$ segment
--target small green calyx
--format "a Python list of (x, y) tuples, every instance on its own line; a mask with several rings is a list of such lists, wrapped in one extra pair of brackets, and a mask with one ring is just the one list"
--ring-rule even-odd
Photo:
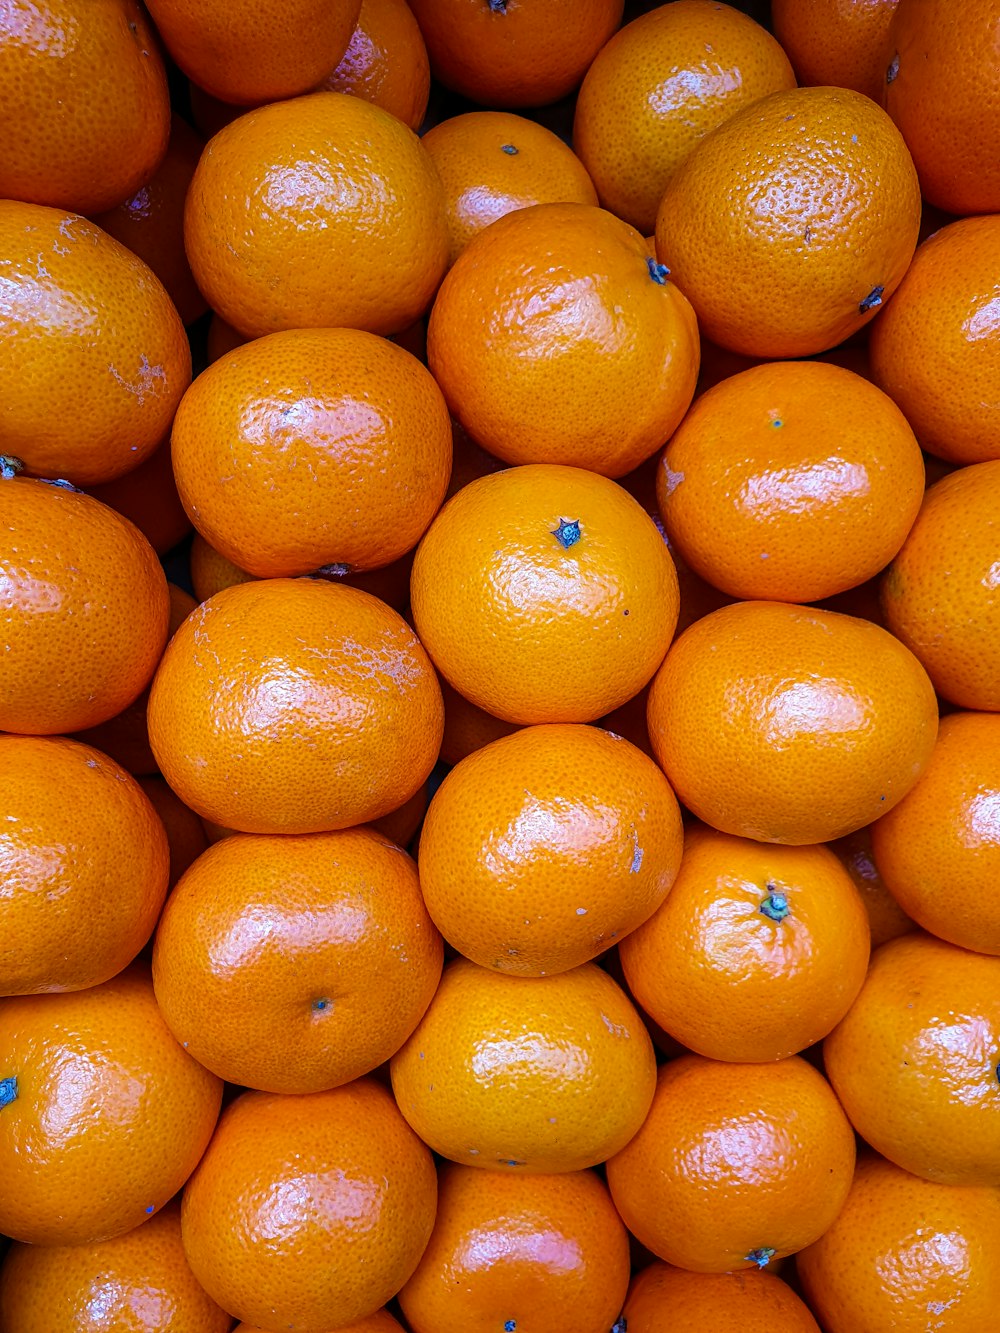
[(745, 1257), (746, 1260), (756, 1265), (761, 1271), (765, 1268), (776, 1253), (775, 1249), (771, 1247), (762, 1247), (750, 1251)]
[(18, 1095), (18, 1088), (16, 1076), (0, 1079), (0, 1109), (2, 1109), (16, 1100)]
[(553, 535), (564, 549), (568, 549), (574, 545), (580, 540), (582, 535), (580, 520), (574, 520), (560, 519), (559, 526), (551, 531)]
[(0, 479), (5, 480), (10, 480), (15, 478), (24, 468), (24, 464), (20, 459), (13, 456), (0, 454)]
[(665, 265), (658, 262), (651, 257), (647, 258), (647, 266), (649, 274), (652, 280), (660, 285), (666, 285), (666, 281), (670, 274), (670, 269)]
[(789, 913), (789, 905), (786, 895), (769, 885), (769, 895), (761, 902), (759, 910), (772, 921), (782, 921)]
[(501, 145), (501, 151), (509, 155), (517, 155), (519, 151), (515, 145), (509, 143)]
[(871, 291), (859, 304), (859, 314), (865, 314), (870, 310), (876, 308), (881, 305), (884, 292), (884, 286), (875, 286)]

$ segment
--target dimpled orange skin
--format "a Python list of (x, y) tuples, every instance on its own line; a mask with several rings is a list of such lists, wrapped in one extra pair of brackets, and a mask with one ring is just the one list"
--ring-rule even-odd
[(823, 1054), (827, 1074), (856, 1129), (877, 1152), (914, 1174), (949, 1185), (1000, 1184), (1000, 1086), (997, 1073), (1000, 1044), (1000, 959), (962, 949), (918, 930), (890, 941), (873, 952), (868, 978), (850, 1012), (824, 1041)]
[(376, 819), (403, 804), (425, 782), (437, 758), (443, 726), (443, 705), (435, 673), (420, 642), (402, 617), (372, 595), (319, 580), (275, 580), (242, 583), (214, 595), (187, 618), (167, 647), (151, 688), (148, 718), (150, 742), (161, 771), (182, 800), (204, 818), (228, 828), (257, 833), (302, 833), (326, 831)]
[(428, 56), (420, 29), (406, 0), (362, 0), (355, 26), (343, 55), (337, 65), (318, 85), (319, 90), (341, 91), (374, 103), (395, 116), (414, 131), (418, 131), (425, 117), (430, 90), (430, 72)]
[(661, 1260), (693, 1271), (719, 1273), (759, 1266), (797, 1251), (818, 1238), (834, 1220), (848, 1192), (855, 1163), (855, 1135), (830, 1086), (812, 1066), (796, 1055), (774, 1063), (731, 1065), (688, 1053), (660, 1067), (652, 1108), (636, 1137), (606, 1165), (608, 1184), (619, 1213), (634, 1236)]
[(214, 310), (246, 337), (299, 327), (349, 326), (384, 335), (399, 332), (424, 313), (446, 268), (448, 244), (444, 191), (433, 165), (415, 134), (387, 111), (346, 93), (321, 92), (252, 110), (218, 132), (207, 144), (189, 189), (185, 210), (185, 245), (195, 279)]
[(628, 1283), (629, 1246), (627, 1233), (601, 1180), (591, 1171), (552, 1176), (523, 1176), (480, 1172), (450, 1163), (441, 1169), (438, 1213), (431, 1239), (414, 1275), (399, 1293), (400, 1307), (414, 1333), (438, 1333), (453, 1326), (467, 1333), (497, 1333), (507, 1327), (522, 1333), (550, 1333), (555, 1329), (573, 1329), (575, 1333), (607, 1333), (620, 1311)]
[[(357, 1320), (353, 1320), (348, 1324), (338, 1324), (335, 1333), (404, 1333), (402, 1326), (387, 1310), (383, 1309), (371, 1315)], [(233, 1328), (233, 1333), (267, 1333), (267, 1331), (242, 1322)]]
[(851, 88), (881, 103), (885, 87), (887, 42), (890, 22), (899, 0), (812, 0), (805, 6), (798, 0), (771, 0), (771, 26), (792, 64), (801, 84)]
[(607, 42), (588, 69), (576, 101), (573, 128), (573, 147), (594, 179), (603, 206), (648, 236), (654, 231), (659, 201), (674, 170), (701, 137), (736, 111), (769, 93), (795, 87), (795, 78), (785, 52), (767, 30), (734, 7), (709, 0), (677, 0), (636, 17)]
[(993, 261), (1000, 244), (1000, 217), (985, 216), (961, 219), (940, 228), (919, 246), (908, 271), (884, 315), (873, 325), (869, 346), (874, 378), (907, 415), (924, 449), (950, 462), (966, 464), (1000, 458), (1000, 413), (992, 390), (1000, 373), (1000, 281)]
[(550, 203), (508, 213), (472, 239), (446, 275), (430, 312), (427, 340), (428, 365), (441, 386), (452, 414), (481, 447), (512, 464), (545, 463), (584, 467), (611, 477), (623, 476), (656, 451), (681, 420), (693, 397), (699, 362), (698, 328), (690, 304), (649, 256), (643, 236), (605, 210), (579, 203)]
[(700, 396), (670, 440), (656, 475), (657, 498), (669, 539), (684, 561), (700, 576), (734, 597), (810, 602), (834, 595), (878, 575), (900, 549), (917, 515), (924, 493), (924, 466), (920, 447), (906, 418), (891, 399), (859, 374), (823, 363), (777, 362), (754, 367), (731, 377)]
[(843, 864), (859, 893), (868, 916), (872, 950), (898, 936), (917, 929), (916, 924), (904, 911), (890, 891), (876, 865), (872, 845), (873, 835), (877, 822), (829, 843), (829, 848)]
[(651, 684), (647, 719), (654, 752), (682, 803), (700, 819), (722, 831), (763, 841), (796, 844), (823, 842), (851, 833), (893, 807), (916, 782), (929, 760), (937, 734), (938, 712), (932, 684), (915, 656), (884, 629), (854, 617), (781, 603), (756, 601), (731, 604), (695, 622), (678, 639)]
[(107, 981), (132, 961), (151, 935), (167, 892), (169, 861), (167, 837), (159, 817), (135, 781), (120, 767), (98, 751), (64, 738), (0, 735), (0, 805), (4, 811), (0, 839), (0, 996), (79, 990)]
[(272, 1329), (290, 1325), (303, 1333), (319, 1333), (375, 1314), (411, 1276), (432, 1232), (438, 1189), (432, 1155), (405, 1124), (387, 1090), (369, 1078), (333, 1090), (299, 1097), (257, 1092), (242, 1093), (224, 1112), (211, 1144), (186, 1188), (182, 1202), (182, 1237), (189, 1264), (204, 1287), (223, 1307), (246, 1322)]
[(920, 195), (916, 172), (902, 136), (885, 113), (869, 99), (851, 90), (825, 87), (776, 92), (735, 114), (699, 142), (672, 176), (658, 208), (655, 252), (694, 307), (702, 334), (725, 348), (759, 357), (803, 357), (833, 348), (870, 321), (899, 285), (916, 247), (920, 220)]
[(101, 985), (70, 994), (13, 997), (0, 1000), (0, 1067), (5, 1088), (0, 1107), (0, 1229), (11, 1238), (33, 1245), (76, 1245), (113, 1238), (143, 1223), (175, 1195), (197, 1164), (215, 1128), (223, 1085), (174, 1041), (157, 1007), (147, 970), (136, 963)]
[(263, 578), (307, 573), (335, 563), (362, 570), (388, 565), (414, 547), (444, 499), (451, 468), (452, 431), (446, 403), (432, 376), (417, 359), (384, 338), (357, 329), (289, 330), (262, 337), (232, 351), (199, 374), (182, 399), (171, 430), (173, 468), (181, 501), (202, 536), (237, 567)]
[(923, 1181), (869, 1152), (859, 1160), (852, 1187), (841, 1213), (824, 1236), (797, 1256), (796, 1267), (805, 1295), (829, 1333), (882, 1333), (889, 1328), (902, 1333), (924, 1333), (935, 1326), (959, 1333), (980, 1333), (994, 1324), (1000, 1295), (1000, 1197), (994, 1189), (973, 1186), (955, 1187)]
[(5, 350), (0, 378), (0, 452), (17, 457), (36, 476), (66, 479), (79, 486), (111, 480), (144, 462), (166, 435), (176, 407), (191, 378), (191, 355), (183, 323), (161, 282), (144, 262), (89, 220), (59, 209), (0, 199), (0, 332)]
[(228, 1333), (233, 1321), (200, 1287), (190, 1270), (181, 1245), (179, 1201), (173, 1200), (149, 1221), (118, 1238), (95, 1244), (68, 1247), (13, 1245), (0, 1268), (0, 1333), (52, 1333), (52, 1329), (70, 1327), (77, 1333), (107, 1333), (112, 1327), (134, 1333)]
[(638, 502), (610, 480), (585, 470), (548, 465), (527, 465), (487, 475), (466, 485), (442, 507), (418, 546), (411, 575), (411, 608), (418, 635), (443, 676), (468, 699), (505, 722), (590, 722), (622, 704), (647, 683), (661, 663), (675, 629), (679, 598), (676, 571), (658, 530)]
[(78, 731), (115, 716), (138, 696), (154, 671), (166, 641), (169, 613), (167, 582), (156, 555), (135, 526), (89, 496), (21, 477), (0, 481), (0, 632), (6, 650), (0, 658), (0, 729), (34, 735)]
[(401, 1112), (423, 1140), (438, 1154), (469, 1166), (525, 1174), (576, 1172), (605, 1160), (632, 1139), (648, 1111), (655, 1081), (655, 1059), (651, 1040), (634, 1006), (617, 983), (593, 962), (553, 977), (506, 977), (459, 957), (446, 967), (437, 991), (417, 1029), (390, 1062), (392, 1086)]
[(1000, 583), (997, 566), (997, 542), (1000, 531), (1000, 460), (964, 466), (929, 487), (915, 523), (901, 550), (881, 578), (880, 596), (887, 628), (919, 658), (941, 696), (964, 709), (1000, 711)]
[(819, 1327), (802, 1300), (779, 1278), (766, 1271), (740, 1271), (722, 1274), (689, 1272), (655, 1260), (633, 1277), (623, 1309), (629, 1333), (700, 1333), (708, 1329), (739, 1329), (743, 1333), (819, 1333)]
[(433, 796), (421, 833), (419, 859), (421, 889), (430, 915), (453, 948), (480, 965), (513, 975), (540, 976), (562, 972), (591, 960), (651, 916), (669, 891), (679, 867), (683, 837), (680, 811), (671, 788), (657, 765), (632, 744), (597, 728), (569, 723), (526, 728), (476, 751), (449, 772)]

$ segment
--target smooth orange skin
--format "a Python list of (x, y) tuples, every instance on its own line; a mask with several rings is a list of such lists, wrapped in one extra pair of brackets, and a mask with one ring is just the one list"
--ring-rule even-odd
[(373, 820), (398, 808), (425, 782), (437, 758), (443, 726), (443, 706), (436, 676), (423, 647), (402, 617), (372, 595), (319, 580), (275, 579), (243, 583), (217, 593), (188, 617), (170, 641), (153, 681), (148, 711), (149, 740), (162, 773), (183, 801), (202, 817), (228, 828), (254, 833), (303, 833), (327, 831)]
[(0, 482), (0, 634), (6, 650), (0, 658), (0, 730), (33, 734), (54, 734), (81, 730), (112, 718), (133, 701), (148, 682), (161, 655), (168, 629), (169, 597), (164, 573), (149, 543), (131, 523), (97, 501), (68, 489), (21, 477)]
[[(864, 983), (870, 948), (870, 933), (863, 904), (848, 874), (825, 846), (788, 847), (756, 843), (690, 824), (684, 834), (684, 856), (669, 895), (651, 918), (620, 943), (619, 954), (630, 991), (641, 1008), (684, 1047), (718, 1060), (761, 1063), (797, 1054), (825, 1036), (846, 1013)], [(777, 921), (766, 915), (775, 894), (784, 899), (787, 915)]]
[(629, 1239), (603, 1182), (591, 1171), (544, 1177), (486, 1173), (449, 1163), (441, 1169), (437, 1220), (418, 1269), (399, 1293), (400, 1307), (414, 1333), (439, 1333), (446, 1328), (461, 1328), (464, 1333), (496, 1333), (508, 1324), (522, 1333), (548, 1333), (557, 1328), (573, 1329), (575, 1333), (607, 1333), (619, 1313), (629, 1280)]
[(899, 285), (916, 247), (920, 220), (920, 195), (917, 175), (902, 137), (886, 114), (869, 99), (848, 89), (823, 87), (772, 93), (731, 116), (696, 145), (671, 178), (660, 201), (656, 225), (656, 253), (695, 309), (702, 334), (722, 346), (751, 356), (793, 358), (829, 350), (868, 323)]
[(206, 146), (188, 192), (184, 221), (185, 245), (195, 279), (214, 310), (247, 338), (293, 328), (347, 326), (382, 334), (396, 333), (413, 323), (428, 307), (447, 264), (448, 241), (444, 191), (431, 161), (415, 134), (387, 111), (346, 93), (320, 92), (252, 110), (219, 131)]
[(182, 398), (172, 426), (171, 447), (175, 480), (183, 506), (206, 541), (238, 567), (262, 578), (304, 574), (336, 563), (357, 571), (389, 565), (415, 546), (444, 499), (451, 467), (452, 435), (447, 406), (435, 380), (416, 358), (383, 338), (357, 329), (294, 329), (261, 337), (234, 350), (200, 373)]
[(872, 844), (875, 823), (828, 843), (830, 851), (836, 855), (848, 873), (860, 895), (868, 917), (872, 950), (889, 940), (917, 929), (916, 923), (908, 916), (890, 891), (875, 862)]
[(210, 318), (206, 339), (206, 363), (211, 364), (229, 351), (246, 343), (249, 339), (213, 312)]
[(670, 542), (696, 574), (736, 598), (812, 602), (835, 595), (878, 575), (900, 549), (918, 513), (924, 492), (924, 464), (919, 444), (904, 415), (888, 396), (858, 374), (819, 362), (776, 362), (753, 367), (722, 382), (698, 398), (668, 443), (657, 472), (657, 499)]
[(131, 962), (152, 933), (168, 889), (169, 850), (166, 833), (152, 805), (129, 774), (98, 751), (65, 738), (1, 735), (0, 740), (0, 885), (0, 996), (81, 990), (107, 981)]
[(0, 20), (0, 196), (89, 214), (116, 206), (153, 175), (166, 152), (170, 125), (169, 89), (157, 37), (143, 6), (136, 0), (91, 0), (84, 9), (70, 0), (37, 0), (7, 5)]
[(182, 875), (200, 854), (207, 849), (208, 842), (202, 821), (178, 797), (159, 774), (137, 777), (138, 784), (147, 797), (162, 822), (167, 835), (169, 851), (169, 870), (168, 889), (172, 890)]
[(991, 389), (1000, 374), (1000, 283), (994, 261), (1000, 242), (1000, 219), (990, 216), (961, 219), (944, 226), (923, 241), (885, 314), (872, 327), (869, 352), (876, 382), (901, 406), (925, 449), (943, 459), (962, 465), (1000, 458), (1000, 412)]
[(318, 90), (340, 91), (373, 103), (396, 117), (415, 131), (419, 130), (426, 113), (430, 90), (429, 59), (420, 29), (406, 0), (362, 0), (357, 20), (343, 55), (334, 69), (317, 84)]
[(400, 848), (369, 829), (357, 829), (299, 837), (236, 834), (217, 843), (190, 868), (170, 897), (156, 932), (152, 966), (157, 1003), (176, 1038), (202, 1064), (230, 1083), (280, 1093), (313, 1093), (352, 1081), (387, 1060), (411, 1034), (434, 994), (442, 969), (443, 945), (422, 901), (416, 867)]
[[(677, 577), (665, 543), (639, 503), (611, 481), (587, 470), (549, 465), (527, 465), (483, 476), (460, 489), (439, 511), (418, 546), (411, 575), (411, 609), (418, 635), (443, 676), (471, 702), (508, 722), (591, 722), (632, 697), (656, 672), (672, 638), (678, 610)], [(579, 523), (580, 537), (566, 547), (556, 534), (568, 523)]]
[(798, 0), (771, 0), (771, 27), (793, 66), (800, 84), (847, 87), (881, 104), (885, 88), (889, 26), (899, 0), (812, 0), (805, 6)]
[(819, 1333), (819, 1327), (802, 1300), (780, 1279), (768, 1271), (743, 1270), (722, 1274), (689, 1272), (655, 1260), (633, 1277), (623, 1309), (629, 1333), (703, 1333), (707, 1330), (739, 1329), (741, 1333)]
[(81, 1246), (42, 1246), (14, 1244), (0, 1267), (0, 1333), (50, 1333), (57, 1328), (72, 1328), (75, 1333), (105, 1333), (114, 1328), (142, 1333), (228, 1333), (233, 1320), (202, 1290), (191, 1272), (181, 1245), (179, 1202), (173, 1200), (145, 1224), (113, 1240)]
[(674, 794), (658, 766), (632, 744), (597, 728), (571, 723), (526, 728), (476, 751), (448, 773), (431, 800), (422, 831), (419, 852), (420, 887), (430, 915), (450, 944), (471, 961), (506, 974), (537, 977), (566, 971), (597, 956), (652, 915), (670, 890), (680, 863), (682, 843), (681, 815)]
[(692, 399), (698, 372), (698, 331), (692, 308), (677, 287), (656, 270), (639, 233), (604, 210), (582, 203), (549, 203), (508, 213), (471, 239), (446, 276), (431, 307), (427, 338), (428, 365), (441, 386), (452, 414), (481, 447), (512, 464), (544, 463), (583, 467), (614, 478), (626, 474), (657, 450), (680, 422)]
[(736, 8), (710, 0), (676, 0), (641, 14), (616, 33), (604, 46), (589, 67), (576, 99), (573, 127), (573, 147), (594, 179), (602, 205), (647, 235), (654, 230), (659, 201), (673, 172), (698, 140), (738, 110), (767, 94), (796, 87), (789, 58), (768, 31)]
[(113, 481), (87, 487), (87, 493), (124, 516), (137, 526), (159, 556), (165, 555), (186, 538), (193, 528), (179, 498), (173, 474), (168, 437), (137, 467)]
[(608, 1185), (625, 1225), (653, 1254), (671, 1264), (697, 1272), (720, 1273), (749, 1268), (795, 1252), (818, 1238), (836, 1218), (849, 1188), (855, 1164), (854, 1132), (824, 1077), (798, 1055), (774, 1063), (733, 1065), (687, 1054), (660, 1067), (652, 1107), (636, 1137), (606, 1165)]
[(71, 212), (9, 200), (0, 200), (0, 334), (5, 350), (0, 381), (0, 452), (16, 456), (36, 476), (65, 479), (81, 486), (111, 480), (141, 464), (165, 437), (178, 402), (191, 379), (191, 355), (183, 323), (161, 282), (145, 263), (95, 224)]
[(823, 1237), (797, 1255), (796, 1268), (807, 1299), (829, 1333), (881, 1333), (890, 1328), (901, 1333), (925, 1333), (939, 1316), (950, 1333), (981, 1333), (993, 1324), (1000, 1295), (1000, 1197), (993, 1188), (947, 1186), (921, 1180), (869, 1152), (859, 1159), (854, 1181), (841, 1213)]
[(682, 803), (697, 817), (721, 831), (766, 842), (801, 844), (822, 842), (851, 833), (893, 807), (916, 782), (930, 758), (937, 732), (937, 704), (929, 678), (913, 654), (884, 629), (854, 617), (776, 602), (738, 602), (705, 616), (681, 634), (652, 681), (647, 718), (654, 752)]
[(247, 1323), (270, 1328), (290, 1325), (304, 1333), (318, 1333), (375, 1314), (412, 1274), (432, 1232), (438, 1187), (431, 1154), (406, 1125), (387, 1090), (370, 1078), (334, 1090), (302, 1096), (246, 1092), (225, 1109), (213, 1139), (186, 1188), (182, 1202), (182, 1239), (189, 1263), (204, 1287), (223, 1307)]
[(633, 1004), (609, 975), (592, 962), (553, 977), (507, 977), (460, 958), (446, 966), (438, 989), (417, 1029), (390, 1062), (391, 1084), (401, 1111), (414, 1130), (436, 1153), (465, 1165), (492, 1171), (544, 1174), (578, 1171), (605, 1160), (632, 1139), (649, 1109), (655, 1078), (653, 1045)]
[(14, 1239), (32, 1245), (80, 1245), (111, 1239), (141, 1225), (176, 1194), (195, 1168), (213, 1132), (221, 1105), (222, 1083), (189, 1056), (173, 1039), (157, 1008), (148, 972), (136, 963), (105, 983), (72, 994), (10, 997), (0, 1000), (0, 1063), (4, 1079), (16, 1078), (16, 1097), (0, 1109), (0, 1230)]

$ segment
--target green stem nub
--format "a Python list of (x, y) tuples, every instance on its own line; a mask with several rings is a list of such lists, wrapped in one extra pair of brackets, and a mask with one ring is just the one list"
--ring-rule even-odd
[(560, 519), (559, 526), (552, 533), (563, 548), (568, 549), (577, 543), (582, 536), (580, 520), (572, 520)]
[(0, 1110), (15, 1101), (18, 1095), (17, 1077), (11, 1077), (0, 1079)]
[(488, 0), (489, 8), (493, 13), (506, 14), (507, 0)]
[(763, 1270), (774, 1256), (776, 1252), (774, 1248), (768, 1247), (763, 1247), (750, 1251), (745, 1257), (746, 1260), (755, 1264), (759, 1269)]
[(24, 464), (20, 459), (13, 456), (0, 454), (0, 479), (6, 480), (10, 480), (14, 478), (23, 470)]
[(649, 274), (653, 281), (660, 285), (665, 285), (670, 272), (668, 267), (649, 257), (647, 260), (647, 266)]
[(759, 910), (772, 921), (779, 922), (785, 918), (789, 912), (788, 900), (785, 894), (772, 889), (760, 905)]
[(863, 314), (881, 305), (884, 292), (884, 286), (876, 286), (872, 290), (859, 304), (859, 313)]

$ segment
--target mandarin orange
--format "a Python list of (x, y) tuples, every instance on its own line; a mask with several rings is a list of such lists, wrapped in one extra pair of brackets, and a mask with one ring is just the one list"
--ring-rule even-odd
[(905, 912), (889, 889), (876, 864), (873, 849), (873, 823), (828, 844), (830, 851), (836, 855), (847, 871), (860, 895), (868, 917), (872, 950), (891, 939), (916, 929), (916, 923)]
[(169, 436), (137, 467), (110, 482), (87, 487), (87, 493), (124, 516), (137, 526), (160, 557), (165, 556), (182, 542), (191, 532), (192, 526), (178, 496), (172, 468)]
[(889, 25), (899, 0), (812, 0), (805, 5), (799, 0), (771, 0), (771, 27), (790, 60), (800, 84), (851, 88), (881, 104), (884, 92)]
[(622, 1311), (628, 1333), (706, 1333), (796, 1333), (819, 1333), (819, 1328), (805, 1304), (785, 1282), (767, 1270), (740, 1270), (725, 1274), (689, 1272), (655, 1260), (634, 1276)]
[(317, 89), (348, 93), (373, 103), (392, 114), (415, 131), (419, 130), (426, 113), (430, 90), (430, 69), (426, 47), (418, 24), (406, 0), (362, 0), (353, 31), (343, 54), (336, 66), (317, 84)]

